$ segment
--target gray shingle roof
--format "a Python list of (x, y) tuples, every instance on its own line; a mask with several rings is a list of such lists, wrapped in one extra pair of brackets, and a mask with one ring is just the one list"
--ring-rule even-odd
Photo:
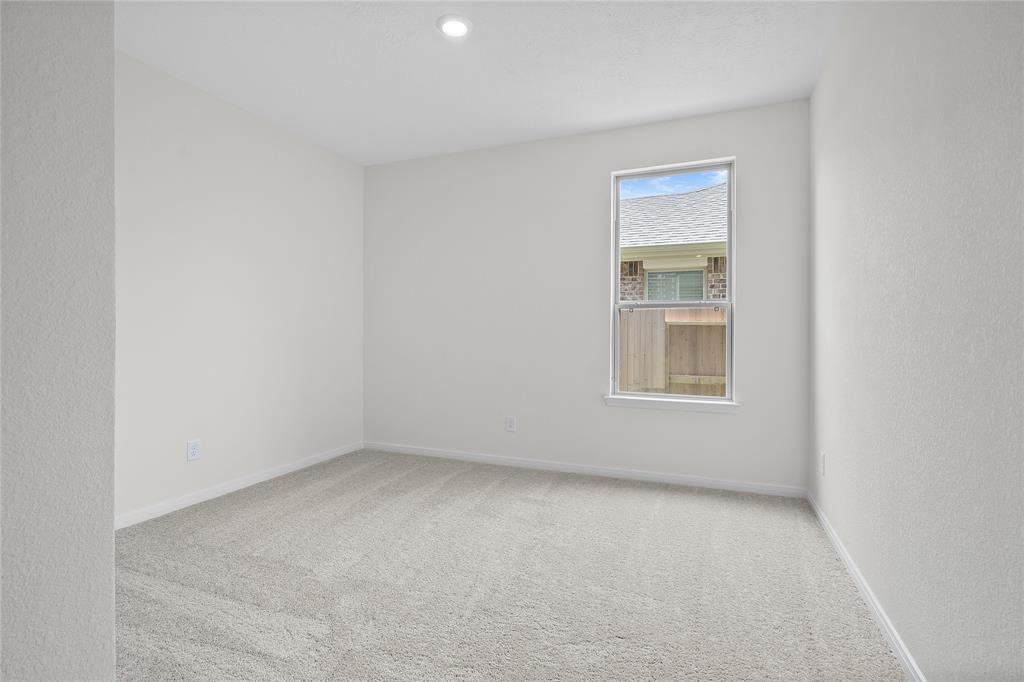
[(683, 193), (619, 200), (619, 238), (621, 247), (651, 246), (674, 244), (691, 244), (727, 241), (728, 201), (727, 183), (721, 183), (701, 190)]

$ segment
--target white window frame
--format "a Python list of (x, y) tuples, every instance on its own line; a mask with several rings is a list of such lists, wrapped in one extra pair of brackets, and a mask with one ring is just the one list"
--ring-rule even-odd
[[(611, 238), (610, 357), (609, 390), (604, 400), (610, 406), (725, 412), (735, 412), (740, 405), (737, 399), (734, 366), (734, 349), (737, 263), (735, 206), (736, 178), (736, 161), (734, 156), (713, 159), (611, 172)], [(728, 216), (726, 258), (726, 283), (727, 299), (695, 302), (678, 302), (667, 305), (663, 302), (642, 302), (620, 303), (619, 190), (621, 180), (669, 175), (675, 173), (723, 169), (728, 171)], [(726, 335), (726, 393), (725, 397), (705, 396), (691, 396), (661, 393), (637, 393), (618, 390), (619, 309), (704, 308), (714, 306), (725, 307), (727, 316)]]

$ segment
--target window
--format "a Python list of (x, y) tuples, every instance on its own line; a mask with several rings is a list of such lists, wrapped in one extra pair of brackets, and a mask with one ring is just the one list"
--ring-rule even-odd
[(702, 300), (704, 296), (704, 270), (690, 270), (687, 271), (647, 272), (646, 300), (655, 301)]
[(611, 397), (674, 399), (678, 401), (732, 401), (733, 250), (733, 161), (725, 160), (613, 173), (615, 278), (612, 323), (613, 344)]

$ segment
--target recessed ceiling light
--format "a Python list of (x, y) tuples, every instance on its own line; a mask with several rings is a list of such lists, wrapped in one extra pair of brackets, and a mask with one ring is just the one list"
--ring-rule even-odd
[(464, 37), (469, 32), (471, 25), (467, 19), (456, 15), (443, 15), (437, 21), (437, 26), (442, 33), (449, 37), (456, 38)]

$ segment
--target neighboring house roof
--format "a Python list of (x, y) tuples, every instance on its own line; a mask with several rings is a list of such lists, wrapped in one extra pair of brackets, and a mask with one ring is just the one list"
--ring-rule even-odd
[(728, 197), (727, 182), (690, 192), (619, 200), (619, 235), (620, 247), (627, 247), (724, 242), (727, 238), (728, 214)]

